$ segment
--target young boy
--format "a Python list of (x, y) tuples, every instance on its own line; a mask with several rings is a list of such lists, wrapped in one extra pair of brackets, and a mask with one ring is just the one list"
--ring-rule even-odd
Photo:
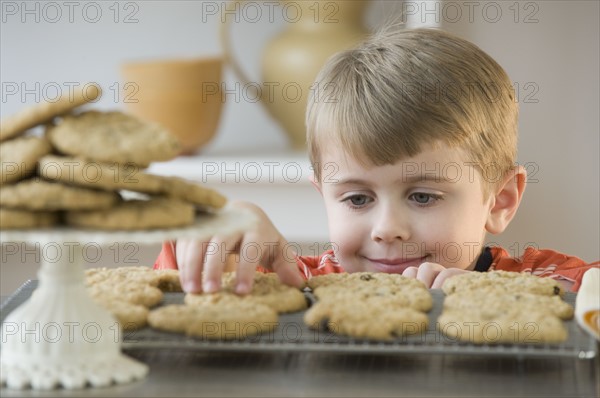
[(324, 273), (365, 271), (395, 273), (418, 279), (430, 288), (438, 288), (451, 276), (473, 271), (506, 270), (555, 278), (568, 289), (577, 290), (584, 272), (592, 266), (579, 259), (548, 250), (527, 249), (521, 258), (513, 259), (500, 247), (484, 247), (485, 233), (498, 234), (505, 230), (517, 211), (526, 185), (526, 173), (523, 167), (515, 165), (516, 156), (518, 108), (508, 76), (494, 60), (473, 44), (438, 30), (388, 30), (378, 33), (355, 49), (339, 53), (330, 59), (318, 76), (307, 111), (307, 141), (314, 172), (313, 183), (324, 199), (333, 249), (318, 257), (289, 256), (286, 241), (260, 209), (249, 203), (233, 203), (255, 213), (260, 221), (254, 229), (226, 236), (215, 236), (208, 242), (184, 241), (164, 244), (154, 268), (180, 268), (183, 288), (188, 292), (217, 291), (227, 262), (222, 250), (240, 253), (242, 248), (259, 248), (261, 256), (250, 254), (240, 260), (236, 270), (237, 292), (242, 294), (251, 291), (253, 275), (257, 267), (276, 272), (284, 283), (300, 286), (305, 278)]

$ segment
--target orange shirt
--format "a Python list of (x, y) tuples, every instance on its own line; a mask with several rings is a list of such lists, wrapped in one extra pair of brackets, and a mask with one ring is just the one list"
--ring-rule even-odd
[[(540, 250), (527, 246), (523, 255), (517, 258), (511, 257), (507, 251), (500, 247), (489, 247), (484, 251), (477, 262), (476, 271), (486, 272), (492, 270), (500, 270), (527, 273), (538, 276), (573, 282), (572, 291), (578, 291), (584, 272), (591, 268), (600, 266), (600, 261), (588, 264), (576, 257), (565, 255), (555, 251), (546, 249)], [(304, 277), (308, 279), (313, 276), (334, 273), (345, 272), (335, 257), (332, 250), (325, 252), (319, 256), (297, 256), (296, 259), (299, 269)], [(175, 254), (175, 242), (165, 242), (159, 255), (154, 265), (154, 269), (178, 269)], [(270, 272), (260, 267), (261, 272)]]

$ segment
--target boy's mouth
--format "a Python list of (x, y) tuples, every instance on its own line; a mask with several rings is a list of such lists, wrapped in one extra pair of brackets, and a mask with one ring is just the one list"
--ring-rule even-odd
[(366, 258), (378, 272), (401, 274), (409, 267), (417, 267), (421, 264), (427, 260), (427, 255), (422, 257), (412, 258)]

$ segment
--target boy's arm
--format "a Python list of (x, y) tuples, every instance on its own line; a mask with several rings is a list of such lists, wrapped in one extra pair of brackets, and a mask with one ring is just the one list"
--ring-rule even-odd
[[(334, 273), (340, 273), (344, 271), (335, 258), (333, 251), (329, 250), (319, 256), (296, 256), (296, 262), (301, 273), (304, 279), (309, 279), (313, 276)], [(176, 242), (171, 241), (162, 243), (162, 248), (153, 266), (154, 269), (178, 269), (175, 248)], [(263, 272), (271, 272), (260, 266), (256, 270)]]
[(332, 250), (328, 250), (319, 256), (297, 256), (296, 261), (299, 269), (305, 279), (309, 279), (314, 276), (336, 273), (341, 273), (346, 272), (339, 264)]
[(156, 259), (154, 264), (153, 269), (157, 270), (162, 269), (178, 269), (175, 252), (175, 241), (169, 241), (167, 242), (163, 242), (161, 251)]
[(213, 292), (220, 290), (222, 274), (234, 267), (236, 271), (235, 284), (235, 292), (242, 294), (248, 294), (252, 289), (255, 271), (260, 265), (266, 269), (277, 273), (282, 282), (299, 287), (303, 285), (303, 278), (297, 267), (295, 256), (288, 254), (289, 245), (262, 210), (249, 202), (231, 202), (228, 206), (240, 208), (253, 213), (256, 217), (256, 222), (251, 229), (220, 235), (215, 235), (204, 240), (184, 239), (175, 242), (165, 242), (154, 266), (155, 269), (178, 269), (181, 283), (183, 290), (188, 293), (194, 293), (202, 291)]
[(546, 249), (539, 250), (532, 247), (527, 247), (521, 258), (513, 258), (502, 248), (492, 247), (493, 257), (493, 261), (490, 270), (501, 270), (517, 272), (523, 272), (542, 277), (549, 277), (557, 280), (567, 289), (575, 292), (579, 290), (583, 274), (590, 268), (600, 266), (600, 262), (588, 263), (579, 258), (573, 256), (569, 256), (552, 250)]

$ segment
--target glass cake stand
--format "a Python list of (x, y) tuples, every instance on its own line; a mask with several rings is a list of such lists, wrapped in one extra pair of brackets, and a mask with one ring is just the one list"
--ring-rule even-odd
[(60, 253), (55, 256), (42, 255), (42, 262), (38, 273), (39, 285), (30, 298), (6, 317), (2, 325), (2, 347), (0, 353), (0, 376), (2, 385), (15, 389), (53, 389), (59, 387), (70, 389), (103, 386), (126, 383), (145, 377), (148, 372), (148, 366), (121, 353), (122, 333), (120, 325), (112, 315), (93, 301), (87, 292), (84, 282), (84, 249), (86, 244), (105, 246), (117, 243), (136, 242), (140, 244), (151, 244), (184, 238), (205, 239), (217, 234), (221, 235), (248, 229), (256, 220), (252, 214), (242, 209), (226, 208), (216, 214), (199, 214), (193, 225), (183, 228), (146, 231), (98, 231), (65, 227), (40, 230), (12, 230), (0, 231), (0, 243), (5, 244), (9, 243), (33, 244)]

